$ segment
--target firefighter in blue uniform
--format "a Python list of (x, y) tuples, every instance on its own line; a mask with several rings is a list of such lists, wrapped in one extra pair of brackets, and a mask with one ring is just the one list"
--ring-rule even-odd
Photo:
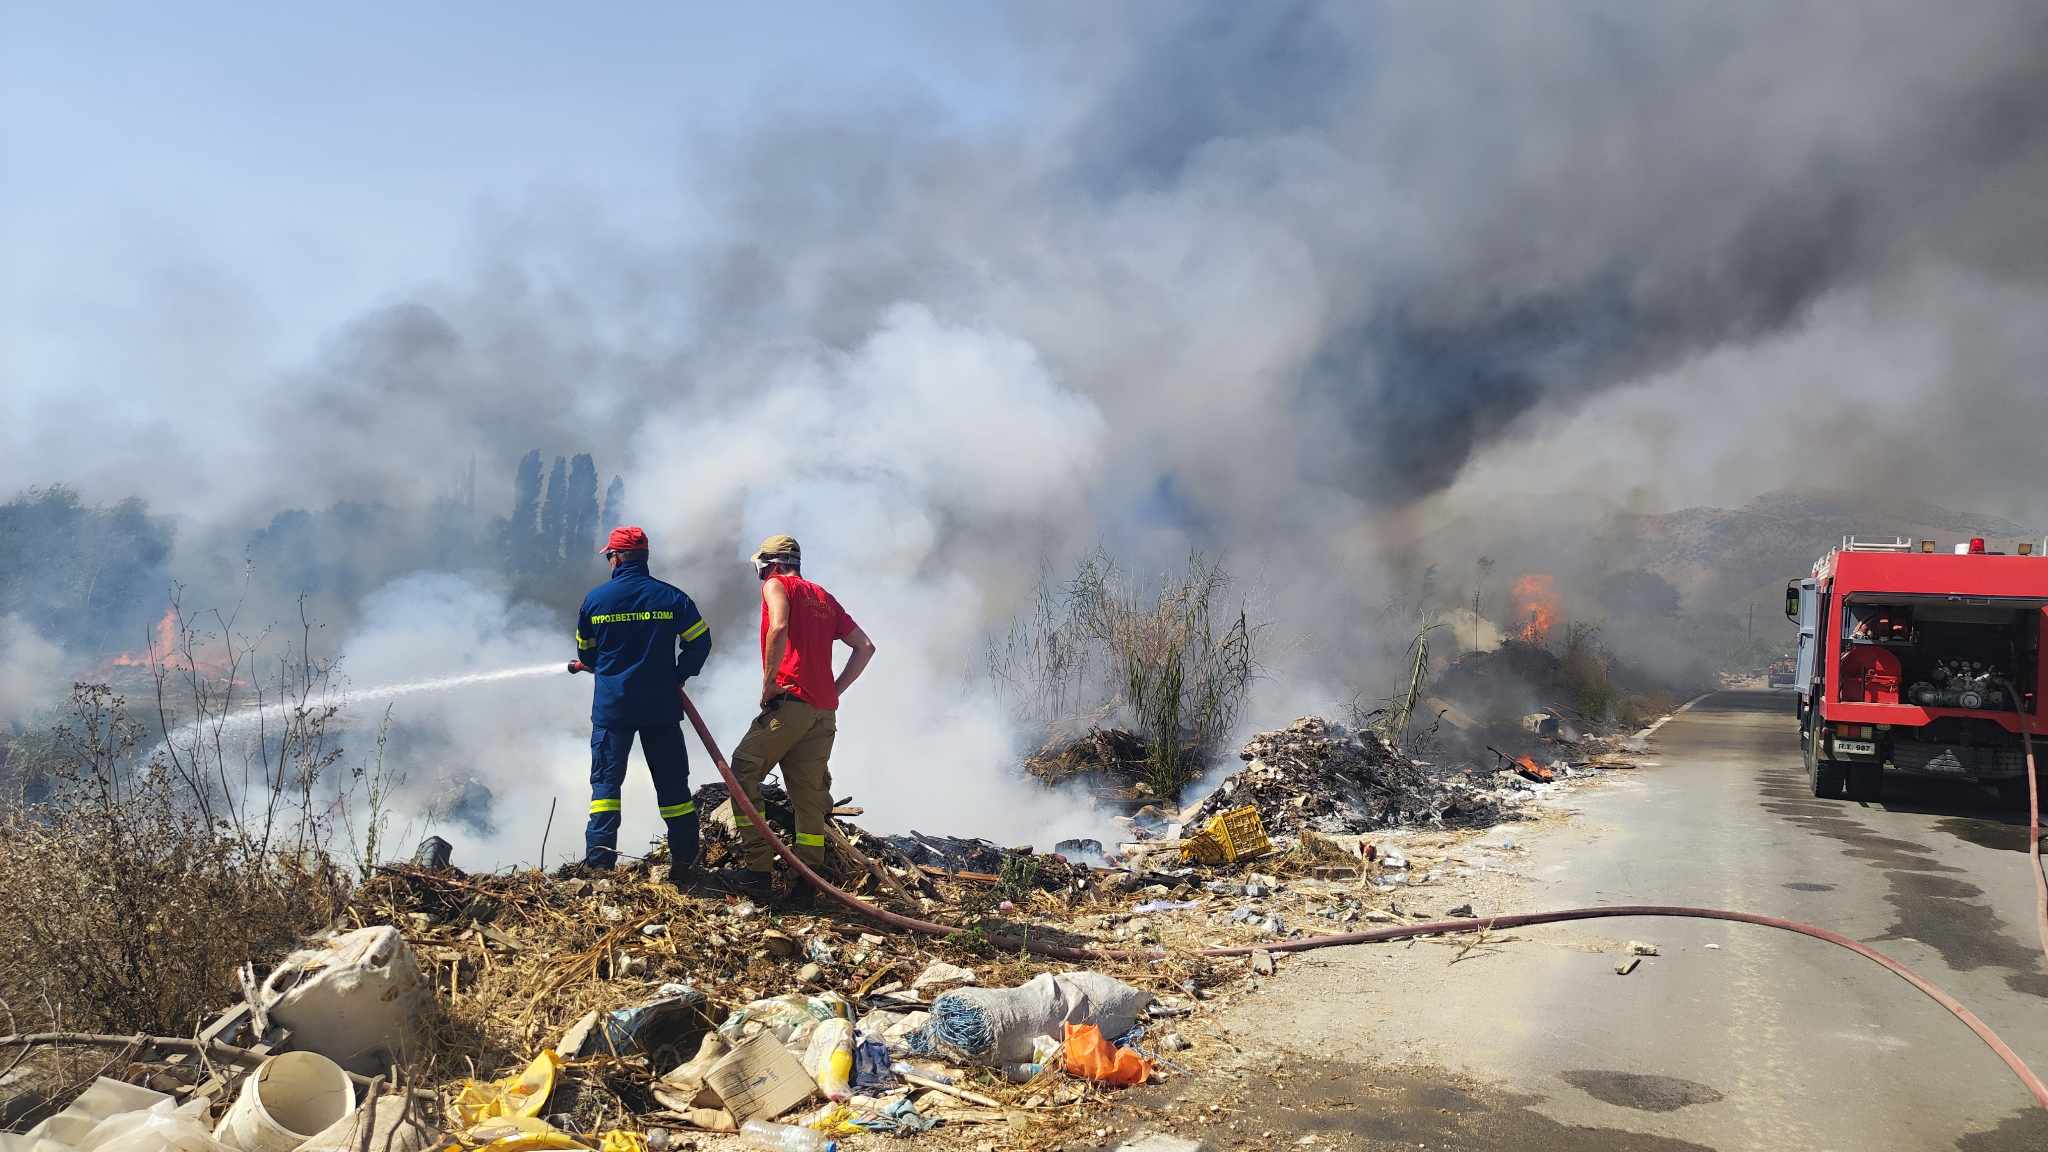
[(671, 852), (671, 881), (680, 886), (693, 882), (700, 827), (689, 784), (679, 691), (682, 683), (702, 669), (711, 648), (708, 628), (688, 594), (648, 573), (648, 537), (639, 527), (627, 526), (612, 530), (602, 553), (612, 562), (611, 578), (585, 595), (576, 630), (577, 659), (569, 670), (593, 672), (591, 799), (586, 830), (585, 868), (604, 869), (614, 866), (621, 815), (621, 790), (636, 733), (653, 781)]

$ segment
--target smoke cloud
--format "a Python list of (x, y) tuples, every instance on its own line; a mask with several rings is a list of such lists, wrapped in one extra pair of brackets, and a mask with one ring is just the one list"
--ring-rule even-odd
[(68, 686), (65, 675), (69, 662), (60, 648), (42, 636), (17, 614), (0, 615), (0, 724), (27, 720), (39, 710), (51, 707), (61, 701)]
[[(976, 676), (983, 640), (1022, 605), (1041, 573), (1101, 544), (1142, 573), (1199, 548), (1225, 553), (1276, 618), (1257, 722), (1384, 673), (1379, 610), (1391, 585), (1416, 581), (1429, 522), (1519, 496), (1557, 496), (1655, 509), (1803, 484), (1860, 485), (2048, 521), (2029, 469), (2048, 398), (2039, 385), (2048, 274), (2048, 17), (2037, 4), (1991, 0), (1956, 11), (1915, 4), (1151, 5), (1039, 7), (1020, 16), (1000, 54), (1020, 77), (1015, 106), (968, 120), (925, 92), (790, 95), (743, 127), (689, 133), (679, 156), (699, 225), (650, 237), (544, 202), (479, 223), (472, 274), (412, 288), (337, 329), (310, 364), (188, 378), (169, 360), (125, 437), (173, 429), (191, 485), (151, 492), (202, 527), (348, 499), (423, 507), (464, 460), (499, 478), (533, 445), (590, 442), (655, 540), (656, 567), (706, 606), (718, 645), (702, 689), (723, 734), (738, 734), (754, 682), (754, 583), (742, 560), (759, 536), (784, 530), (882, 647), (874, 670), (848, 700), (836, 770), (884, 827), (918, 824), (1021, 838), (1065, 810), (998, 788), (1021, 739)], [(444, 763), (488, 781), (501, 858), (528, 858), (546, 796), (580, 793), (584, 686), (521, 683), (459, 702), (414, 701)], [(421, 575), (384, 588), (345, 647), (357, 679), (563, 656), (567, 604), (516, 604), (491, 587)], [(19, 434), (8, 476), (59, 477), (66, 461)]]

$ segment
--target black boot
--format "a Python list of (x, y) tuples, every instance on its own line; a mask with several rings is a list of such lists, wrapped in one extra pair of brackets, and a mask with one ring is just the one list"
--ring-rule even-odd
[(765, 905), (774, 900), (773, 873), (769, 871), (757, 871), (741, 867), (728, 867), (715, 874), (715, 881), (727, 891), (750, 899), (758, 905)]

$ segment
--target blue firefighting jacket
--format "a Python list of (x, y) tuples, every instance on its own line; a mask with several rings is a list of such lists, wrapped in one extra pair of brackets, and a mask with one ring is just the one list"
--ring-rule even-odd
[(591, 719), (596, 727), (639, 727), (682, 719), (678, 690), (683, 681), (701, 670), (711, 649), (708, 628), (690, 597), (679, 589), (650, 575), (645, 560), (619, 563), (608, 581), (587, 593), (579, 613), (576, 633), (577, 659), (596, 674)]

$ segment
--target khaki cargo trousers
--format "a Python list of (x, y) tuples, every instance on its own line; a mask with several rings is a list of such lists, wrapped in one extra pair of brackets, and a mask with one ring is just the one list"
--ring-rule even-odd
[[(825, 831), (832, 803), (828, 761), (836, 735), (836, 713), (819, 709), (792, 696), (779, 697), (760, 713), (736, 748), (732, 760), (732, 769), (758, 812), (763, 810), (761, 783), (768, 771), (780, 764), (783, 781), (794, 810), (796, 833), (792, 847), (805, 862), (821, 870), (825, 859)], [(776, 857), (763, 836), (736, 810), (733, 817), (745, 845), (744, 866), (755, 871), (769, 871)]]

